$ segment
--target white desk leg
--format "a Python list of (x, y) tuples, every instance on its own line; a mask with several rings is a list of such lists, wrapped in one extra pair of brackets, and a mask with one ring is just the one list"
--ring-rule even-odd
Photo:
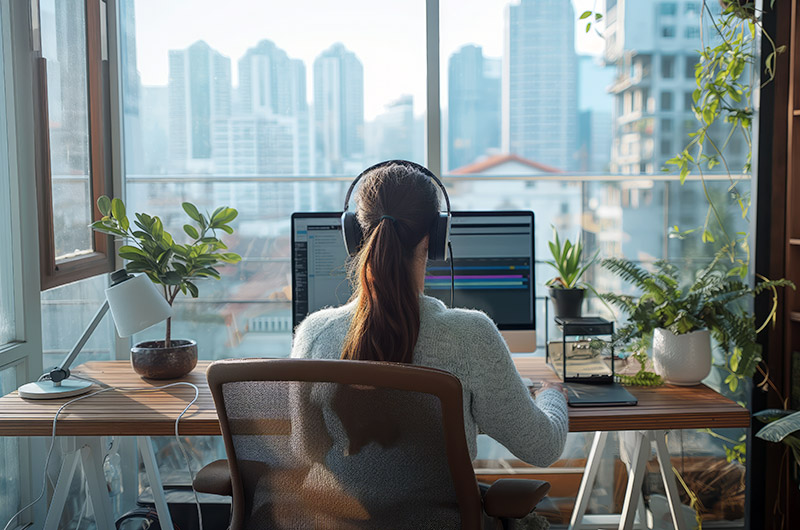
[[(57, 530), (62, 516), (69, 491), (80, 456), (80, 452), (77, 448), (64, 455), (52, 499), (49, 505), (43, 529), (46, 530)], [(69, 443), (74, 446), (74, 440), (69, 440)]]
[(596, 431), (594, 437), (593, 442), (590, 450), (572, 514), (569, 526), (569, 530), (580, 530), (583, 526), (583, 520), (600, 466), (602, 454), (606, 445), (608, 434), (606, 431)]
[(160, 525), (163, 530), (174, 530), (160, 475), (154, 453), (150, 436), (140, 436), (136, 438), (142, 457), (149, 484), (151, 488)]
[(637, 505), (640, 497), (640, 493), (646, 469), (646, 464), (649, 458), (651, 450), (651, 440), (649, 431), (640, 431), (636, 433), (636, 439), (631, 457), (630, 469), (629, 470), (626, 492), (619, 524), (619, 530), (632, 530), (634, 523)]
[(688, 530), (679, 496), (675, 477), (672, 466), (671, 461), (666, 442), (666, 431), (654, 431), (653, 434), (656, 444), (656, 453), (658, 458), (661, 476), (665, 489), (667, 499), (672, 519), (673, 527), (677, 530)]
[(78, 437), (78, 442), (85, 476), (95, 518), (98, 528), (107, 528), (113, 530), (115, 526), (115, 520), (113, 510), (103, 469), (103, 451), (100, 437)]

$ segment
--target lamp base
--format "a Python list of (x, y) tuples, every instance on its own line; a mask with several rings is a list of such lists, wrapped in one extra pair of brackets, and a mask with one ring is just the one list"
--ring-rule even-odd
[(28, 399), (51, 399), (64, 398), (76, 396), (89, 392), (93, 384), (92, 382), (69, 378), (62, 381), (61, 385), (57, 386), (50, 380), (29, 383), (19, 387), (18, 392), (20, 397)]

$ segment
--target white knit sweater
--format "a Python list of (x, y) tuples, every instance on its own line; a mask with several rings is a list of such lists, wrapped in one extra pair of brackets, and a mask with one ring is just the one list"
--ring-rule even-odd
[[(555, 390), (545, 390), (533, 399), (513, 364), (508, 348), (493, 321), (481, 311), (448, 308), (436, 298), (420, 296), (420, 330), (414, 353), (413, 364), (446, 370), (458, 377), (462, 384), (466, 438), (472, 459), (476, 456), (478, 430), (494, 438), (521, 460), (536, 466), (548, 466), (557, 460), (563, 450), (568, 430), (567, 404), (562, 394)], [(341, 307), (325, 309), (309, 315), (296, 330), (292, 351), (293, 358), (339, 359), (356, 303), (350, 303)]]

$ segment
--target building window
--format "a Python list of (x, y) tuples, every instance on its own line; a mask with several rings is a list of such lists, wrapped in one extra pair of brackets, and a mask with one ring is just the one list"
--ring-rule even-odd
[(675, 70), (675, 62), (676, 60), (674, 56), (661, 56), (661, 77), (665, 79), (670, 79), (674, 78)]
[(675, 26), (663, 26), (661, 30), (661, 33), (662, 37), (667, 38), (674, 38), (676, 34), (676, 30)]
[(687, 111), (693, 111), (694, 107), (693, 92), (691, 91), (686, 91), (684, 94), (684, 110)]
[(660, 150), (662, 156), (667, 156), (671, 155), (673, 150), (672, 147), (672, 143), (671, 139), (667, 138), (662, 138), (660, 142)]
[(689, 2), (684, 5), (684, 13), (687, 15), (693, 15), (695, 16), (699, 14), (700, 6), (700, 0), (694, 0)]
[(700, 35), (700, 28), (694, 25), (685, 27), (685, 38), (690, 39), (699, 39)]
[(673, 106), (673, 97), (671, 92), (666, 91), (661, 93), (660, 100), (660, 109), (658, 110), (664, 111), (668, 111), (672, 110)]
[(659, 4), (659, 15), (666, 16), (673, 16), (677, 14), (677, 4), (674, 2), (663, 2)]
[(700, 57), (696, 55), (685, 56), (685, 70), (684, 74), (686, 79), (695, 79), (695, 66), (700, 62)]
[(666, 119), (661, 119), (661, 133), (663, 134), (667, 134), (672, 132), (673, 130), (673, 121), (670, 119), (668, 119), (664, 118)]

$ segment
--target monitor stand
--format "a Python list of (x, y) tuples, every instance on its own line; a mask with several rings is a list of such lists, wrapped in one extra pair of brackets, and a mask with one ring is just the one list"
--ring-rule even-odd
[(511, 353), (531, 353), (535, 352), (537, 348), (536, 341), (536, 330), (501, 330), (501, 334), (506, 342)]

